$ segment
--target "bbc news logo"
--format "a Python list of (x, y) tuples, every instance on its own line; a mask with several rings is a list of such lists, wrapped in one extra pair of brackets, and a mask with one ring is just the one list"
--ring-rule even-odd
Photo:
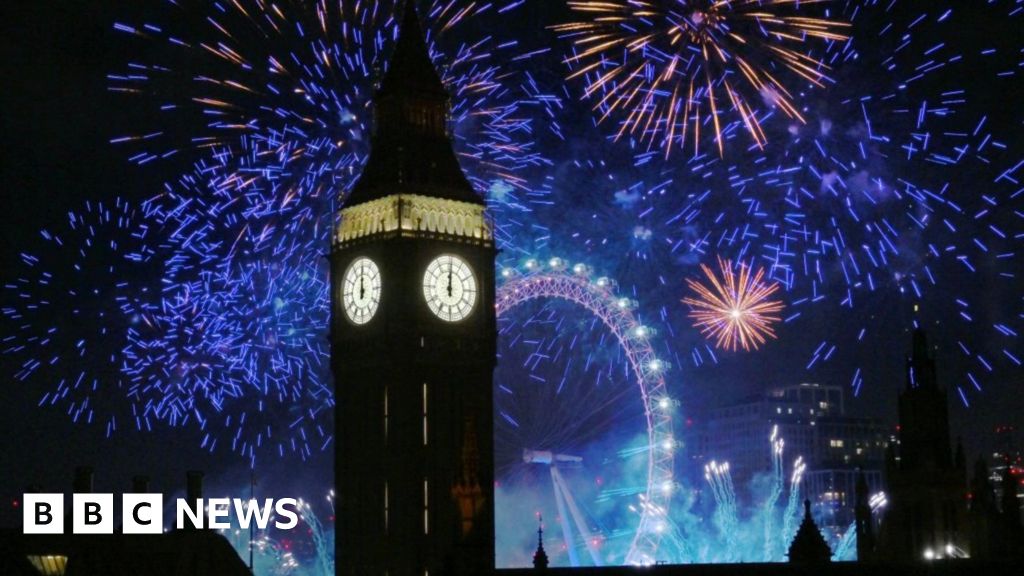
[[(248, 529), (252, 523), (259, 529), (266, 529), (274, 517), (274, 527), (281, 530), (294, 529), (298, 523), (298, 501), (294, 498), (254, 500), (256, 499), (223, 498), (197, 499), (198, 505), (180, 497), (175, 504), (175, 517), (177, 530), (191, 527), (217, 529), (241, 528)], [(113, 534), (115, 524), (114, 495), (102, 493), (75, 493), (72, 498), (71, 531), (75, 534)], [(158, 534), (163, 532), (163, 495), (158, 493), (122, 494), (121, 532), (125, 534)], [(23, 533), (28, 534), (63, 534), (65, 529), (64, 516), (65, 494), (55, 493), (24, 494), (23, 519)], [(232, 525), (230, 521), (232, 514), (238, 524)]]

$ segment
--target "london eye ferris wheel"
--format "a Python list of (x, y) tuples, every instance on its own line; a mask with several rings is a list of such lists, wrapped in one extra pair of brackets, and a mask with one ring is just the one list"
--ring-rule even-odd
[[(554, 561), (571, 565), (648, 564), (655, 562), (658, 547), (668, 527), (665, 520), (674, 488), (673, 463), (676, 446), (671, 420), (677, 405), (666, 388), (667, 363), (657, 357), (652, 344), (656, 331), (640, 321), (636, 301), (618, 294), (614, 280), (593, 277), (585, 264), (570, 265), (556, 257), (546, 262), (528, 261), (522, 269), (503, 269), (496, 302), (500, 334), (499, 363), (495, 379), (496, 512), (498, 524), (511, 523), (506, 533), (517, 533), (515, 526), (529, 525), (539, 513), (556, 522), (554, 533), (562, 542), (549, 550), (564, 556)], [(500, 542), (498, 565), (515, 560), (502, 558)]]

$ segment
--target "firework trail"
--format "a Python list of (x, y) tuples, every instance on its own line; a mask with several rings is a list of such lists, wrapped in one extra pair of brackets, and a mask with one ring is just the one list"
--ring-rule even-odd
[[(199, 164), (144, 205), (166, 232), (170, 250), (165, 262), (160, 300), (149, 312), (143, 325), (129, 333), (122, 370), (139, 393), (143, 417), (182, 426), (194, 423), (205, 432), (202, 447), (214, 450), (222, 436), (231, 449), (255, 462), (256, 449), (309, 456), (314, 448), (326, 448), (331, 424), (322, 425), (316, 416), (332, 405), (325, 375), (327, 350), (321, 336), (328, 314), (326, 303), (327, 271), (309, 235), (316, 235), (320, 217), (309, 209), (311, 203), (326, 202), (324, 191), (281, 183), (288, 170), (287, 156), (273, 166), (268, 161), (248, 180), (226, 153)], [(283, 205), (269, 206), (268, 195), (284, 195)]]
[(335, 573), (334, 566), (334, 544), (333, 537), (326, 532), (322, 524), (309, 503), (299, 500), (299, 511), (301, 519), (306, 523), (310, 530), (311, 536), (316, 554), (316, 567), (317, 573), (323, 576), (328, 576)]
[(781, 533), (781, 542), (788, 543), (792, 541), (799, 523), (801, 504), (801, 494), (800, 487), (806, 466), (801, 455), (794, 462), (793, 469), (790, 480), (790, 488), (787, 503), (783, 515), (783, 523)]
[[(1018, 283), (1022, 223), (1020, 154), (1009, 131), (1017, 119), (986, 94), (1014, 93), (1015, 70), (1003, 56), (1011, 52), (1019, 65), (1019, 40), (994, 40), (979, 49), (964, 31), (1018, 23), (1019, 5), (996, 1), (964, 11), (955, 3), (856, 2), (760, 4), (782, 20), (751, 26), (752, 2), (574, 3), (576, 14), (608, 16), (591, 28), (563, 29), (568, 62), (596, 108), (574, 111), (561, 80), (517, 64), (547, 56), (513, 38), (485, 35), (520, 4), (425, 3), (432, 51), (453, 94), (453, 130), (459, 157), (475, 188), (488, 198), (508, 261), (562, 243), (623, 279), (623, 296), (651, 304), (643, 323), (668, 336), (656, 345), (659, 358), (696, 368), (742, 356), (722, 355), (689, 328), (677, 292), (701, 265), (728, 259), (761, 270), (787, 306), (780, 322), (816, 335), (822, 316), (836, 319), (805, 351), (808, 371), (857, 364), (876, 337), (908, 323), (907, 304), (922, 303), (917, 322), (945, 322), (953, 386), (962, 402), (1021, 365), (1019, 338), (1024, 311)], [(24, 381), (55, 383), (41, 393), (43, 405), (59, 406), (78, 422), (100, 422), (108, 431), (190, 425), (203, 431), (203, 448), (233, 450), (253, 464), (262, 453), (310, 458), (330, 446), (331, 393), (325, 358), (327, 276), (323, 261), (337, 203), (358, 175), (367, 152), (372, 85), (395, 38), (394, 3), (264, 3), (243, 0), (226, 4), (168, 2), (160, 21), (117, 25), (154, 60), (129, 63), (110, 77), (110, 86), (161, 119), (114, 141), (136, 163), (148, 165), (187, 156), (191, 166), (139, 208), (87, 205), (64, 230), (49, 226), (39, 250), (26, 249), (19, 278), (5, 286), (4, 320), (16, 326), (2, 342)], [(596, 385), (628, 378), (629, 364), (594, 323), (556, 306), (537, 306), (505, 320), (506, 358), (516, 360), (506, 380), (548, 390), (576, 378)], [(621, 464), (651, 446), (620, 423), (631, 419), (595, 402), (592, 437), (608, 426), (597, 454), (612, 454), (623, 473), (590, 490), (612, 547), (631, 522), (618, 522), (621, 503), (647, 491), (646, 475)], [(767, 514), (743, 529), (742, 556), (755, 559), (779, 553)], [(798, 521), (800, 479), (795, 470), (776, 543), (787, 543)], [(652, 514), (668, 532), (683, 532), (705, 551), (703, 536), (671, 516)], [(631, 32), (613, 19), (636, 17), (643, 7), (653, 12)], [(849, 384), (857, 394), (872, 376), (855, 365)], [(591, 54), (585, 39), (599, 34), (614, 43)], [(785, 19), (805, 15), (822, 21), (823, 35), (807, 32), (812, 23)], [(772, 50), (752, 58), (754, 45), (793, 51), (791, 60)], [(55, 321), (63, 314), (85, 319), (71, 328)], [(107, 284), (91, 268), (128, 281)], [(73, 246), (75, 265), (55, 256)], [(518, 424), (539, 408), (522, 404)], [(612, 121), (619, 141), (604, 139)], [(651, 38), (630, 46), (629, 34)], [(68, 364), (89, 358), (69, 376)], [(590, 126), (593, 112), (606, 123)]]
[(8, 325), (1, 352), (15, 359), (17, 369), (13, 376), (18, 381), (47, 382), (46, 388), (39, 401), (39, 406), (62, 406), (72, 421), (104, 424), (108, 437), (121, 427), (132, 425), (132, 409), (119, 404), (111, 411), (106, 399), (127, 394), (130, 387), (117, 375), (125, 331), (142, 322), (149, 310), (149, 295), (158, 288), (151, 279), (159, 274), (160, 257), (164, 250), (153, 223), (143, 212), (118, 197), (112, 202), (86, 202), (80, 210), (68, 212), (65, 225), (42, 230), (38, 254), (21, 252), (21, 269), (3, 286), (5, 303), (0, 311)]
[[(97, 289), (112, 300), (89, 306), (101, 320), (90, 322), (104, 339), (86, 333), (70, 342), (106, 375), (104, 384), (86, 372), (63, 382), (42, 403), (69, 402), (68, 413), (77, 421), (105, 420), (110, 434), (127, 419), (142, 431), (163, 424), (201, 429), (203, 449), (226, 447), (255, 464), (258, 454), (297, 455), (305, 460), (329, 446), (331, 397), (327, 364), (328, 274), (324, 259), (339, 200), (358, 175), (366, 154), (372, 82), (397, 34), (394, 3), (297, 3), (279, 7), (244, 1), (222, 5), (167, 3), (158, 22), (118, 23), (114, 29), (149, 47), (150, 63), (133, 62), (109, 77), (110, 89), (154, 110), (148, 115), (160, 118), (150, 131), (112, 139), (115, 145), (131, 150), (131, 160), (142, 165), (181, 155), (199, 156), (192, 166), (141, 205), (147, 221), (140, 231), (129, 229), (135, 216), (119, 218), (122, 238), (74, 239), (88, 250), (108, 245), (107, 259), (126, 259), (126, 263), (159, 261), (159, 269), (148, 274), (153, 286), (88, 287), (75, 291), (75, 297), (96, 299)], [(493, 212), (504, 216), (497, 228), (501, 244), (509, 247), (521, 235), (513, 213), (525, 213), (545, 194), (531, 192), (527, 172), (548, 162), (535, 148), (534, 121), (560, 103), (528, 74), (499, 68), (500, 54), (516, 50), (516, 41), (478, 35), (471, 41), (436, 40), (452, 37), (488, 18), (501, 19), (506, 8), (434, 2), (427, 8), (431, 51), (453, 93), (452, 119), (457, 148), (479, 193), (490, 194)], [(50, 286), (44, 257), (26, 255), (25, 263), (42, 273), (41, 280), (9, 285), (13, 302), (4, 315), (19, 322), (19, 336), (8, 338), (7, 353), (23, 358), (19, 377), (41, 379), (40, 370), (67, 357), (45, 349), (64, 342), (64, 333), (49, 336), (39, 313), (56, 301), (38, 287)], [(111, 350), (95, 356), (89, 347), (100, 341)], [(147, 243), (158, 229), (159, 259)], [(119, 389), (116, 394), (93, 394), (102, 386)]]
[(713, 520), (715, 527), (724, 540), (724, 551), (722, 555), (722, 562), (732, 562), (736, 560), (736, 536), (739, 523), (737, 511), (735, 490), (727, 462), (719, 464), (712, 460), (705, 468), (705, 478), (711, 488), (716, 504)]
[[(836, 547), (833, 556), (836, 560), (843, 561), (852, 561), (857, 560), (856, 553), (857, 538), (856, 521), (848, 526), (842, 537)], [(883, 491), (870, 496), (869, 503), (870, 510), (873, 516), (888, 503)]]
[(769, 440), (771, 447), (771, 457), (772, 461), (771, 482), (768, 495), (763, 503), (764, 527), (764, 561), (770, 561), (777, 556), (774, 547), (776, 506), (784, 488), (783, 452), (785, 440), (778, 435), (778, 426), (774, 425)]
[[(358, 118), (371, 96), (372, 88), (365, 80), (374, 76), (380, 54), (396, 34), (395, 2), (370, 3), (317, 1), (287, 4), (284, 8), (246, 0), (220, 5), (170, 2), (164, 5), (160, 22), (115, 23), (114, 30), (135, 37), (145, 46), (157, 45), (167, 48), (159, 62), (129, 62), (123, 71), (109, 74), (110, 91), (136, 96), (166, 119), (164, 126), (151, 131), (115, 138), (115, 144), (131, 144), (137, 151), (130, 160), (143, 164), (195, 148), (234, 147), (241, 136), (263, 139), (300, 139), (308, 143), (339, 146), (366, 140), (365, 119)], [(172, 130), (177, 123), (189, 127), (187, 132)]]
[(692, 308), (690, 316), (704, 335), (710, 339), (714, 339), (717, 347), (736, 351), (739, 347), (744, 350), (757, 349), (770, 338), (776, 338), (772, 324), (782, 319), (778, 315), (783, 309), (782, 301), (768, 300), (778, 289), (778, 283), (763, 283), (764, 270), (760, 268), (753, 272), (748, 265), (740, 263), (738, 279), (731, 261), (718, 259), (720, 278), (706, 265), (700, 265), (708, 281), (708, 285), (694, 280), (688, 280), (688, 285), (696, 297), (686, 297), (683, 302)]
[[(239, 525), (236, 518), (231, 518), (231, 527), (221, 531), (242, 558), (248, 559), (251, 543), (256, 572), (279, 575), (324, 576), (334, 574), (334, 533), (329, 523), (333, 521), (333, 514), (327, 519), (321, 519), (311, 502), (299, 497), (296, 508), (299, 523), (294, 530), (282, 531), (273, 528), (277, 518), (275, 511), (269, 510), (268, 528), (250, 530)], [(250, 500), (247, 505), (259, 505), (259, 500)], [(327, 499), (333, 507), (332, 496), (328, 493)], [(248, 487), (241, 492), (249, 492)]]
[(585, 79), (584, 96), (597, 102), (593, 106), (601, 121), (613, 116), (620, 119), (614, 139), (627, 137), (641, 141), (647, 149), (661, 148), (667, 158), (674, 147), (682, 148), (692, 139), (694, 152), (699, 152), (702, 128), (710, 131), (720, 155), (724, 155), (724, 135), (738, 128), (745, 130), (759, 149), (768, 141), (761, 124), (770, 111), (780, 110), (789, 118), (805, 122), (794, 96), (806, 84), (821, 87), (830, 82), (827, 63), (810, 53), (814, 41), (844, 42), (846, 23), (814, 15), (822, 1), (798, 2), (793, 0), (745, 1), (694, 0), (677, 2), (655, 1), (568, 2), (582, 20), (553, 27), (573, 43), (574, 52), (566, 60), (573, 70), (568, 79)]
[[(246, 158), (248, 166), (238, 168), (247, 181), (258, 176), (263, 163), (275, 164), (277, 156), (287, 155), (290, 165), (286, 179), (310, 189), (326, 186), (338, 201), (348, 189), (368, 153), (373, 82), (384, 73), (386, 57), (399, 32), (395, 12), (403, 2), (299, 2), (280, 7), (249, 0), (217, 7), (172, 4), (164, 8), (163, 23), (117, 23), (115, 30), (128, 35), (152, 52), (158, 47), (155, 63), (130, 63), (125, 71), (109, 75), (110, 90), (155, 109), (150, 115), (161, 119), (151, 132), (115, 137), (111, 142), (132, 151), (129, 159), (142, 165), (185, 152), (202, 152)], [(431, 52), (453, 97), (451, 119), (457, 151), (477, 191), (490, 198), (495, 212), (524, 213), (533, 199), (530, 184), (523, 171), (550, 163), (535, 147), (534, 116), (551, 116), (550, 107), (559, 105), (559, 98), (543, 91), (525, 70), (509, 71), (497, 63), (523, 60), (516, 40), (475, 33), (471, 40), (445, 41), (446, 37), (466, 37), (465, 30), (499, 29), (492, 24), (516, 6), (464, 5), (436, 0), (420, 8), (431, 25), (426, 32)], [(498, 229), (500, 243), (512, 241), (511, 218), (505, 218)], [(317, 210), (316, 215), (330, 219), (334, 211)], [(270, 197), (271, 205), (286, 198), (280, 195)], [(177, 126), (193, 127), (184, 134)], [(326, 231), (318, 237), (326, 243)]]
[[(615, 178), (615, 190), (599, 187), (606, 206), (601, 210), (584, 207), (572, 221), (592, 251), (647, 275), (645, 301), (667, 301), (663, 287), (684, 285), (690, 265), (721, 258), (765, 268), (765, 281), (778, 283), (787, 306), (781, 323), (805, 328), (823, 315), (842, 319), (844, 329), (831, 332), (801, 351), (808, 371), (841, 363), (856, 364), (870, 343), (893, 326), (943, 322), (941, 347), (952, 352), (953, 385), (964, 404), (996, 375), (1019, 370), (1020, 298), (1013, 281), (1019, 275), (1021, 227), (1019, 186), (1022, 163), (1009, 133), (993, 119), (1004, 115), (986, 104), (986, 93), (1013, 89), (1013, 69), (994, 68), (994, 57), (1020, 51), (1001, 39), (982, 49), (958, 35), (960, 14), (952, 4), (931, 5), (925, 10), (906, 2), (884, 3), (866, 1), (844, 4), (838, 19), (851, 22), (849, 41), (827, 43), (823, 49), (836, 81), (828, 90), (809, 92), (802, 99), (808, 122), (764, 128), (773, 138), (766, 148), (731, 152), (726, 159), (701, 154), (678, 162), (662, 162), (643, 148), (620, 146), (603, 155), (608, 178)], [(969, 15), (990, 24), (1020, 16), (995, 2)], [(996, 310), (966, 286), (984, 286), (984, 293), (1006, 294), (1013, 310)], [(847, 373), (855, 395), (877, 375), (856, 365)], [(697, 367), (717, 360), (698, 344), (693, 347), (688, 362)], [(963, 78), (987, 72), (982, 89), (964, 87)], [(687, 313), (668, 306), (668, 316)]]
[[(1016, 369), (1021, 363), (1014, 349), (1020, 327), (1017, 319), (1006, 316), (982, 323), (980, 316), (994, 316), (985, 304), (962, 287), (980, 282), (995, 293), (1006, 292), (1019, 267), (1020, 218), (1006, 216), (1019, 210), (1019, 156), (1009, 148), (987, 114), (971, 103), (971, 91), (963, 87), (963, 74), (988, 58), (988, 48), (972, 54), (948, 40), (956, 23), (952, 12), (939, 5), (917, 13), (908, 3), (883, 6), (867, 3), (849, 9), (855, 32), (865, 25), (877, 26), (879, 39), (866, 42), (855, 33), (852, 42), (830, 49), (837, 64), (836, 87), (808, 102), (818, 119), (817, 125), (794, 127), (783, 145), (771, 148), (763, 158), (761, 172), (748, 183), (775, 192), (749, 203), (747, 213), (754, 221), (722, 233), (731, 251), (746, 243), (790, 294), (788, 323), (796, 321), (813, 307), (825, 308), (814, 313), (850, 318), (851, 327), (814, 344), (807, 361), (808, 369), (820, 366), (842, 354), (865, 354), (865, 345), (894, 321), (903, 325), (941, 320), (944, 325), (942, 346), (960, 356), (949, 363), (960, 369), (953, 382), (964, 405), (969, 391), (981, 391), (982, 381), (1002, 369)], [(849, 379), (856, 394), (863, 383), (863, 372), (857, 368)], [(911, 315), (911, 305), (921, 303), (920, 314)], [(983, 195), (975, 191), (985, 181)]]

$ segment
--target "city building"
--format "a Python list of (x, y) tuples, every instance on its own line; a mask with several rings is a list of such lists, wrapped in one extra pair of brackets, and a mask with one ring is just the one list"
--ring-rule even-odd
[(484, 215), (485, 204), (463, 175), (449, 139), (449, 97), (431, 62), (413, 2), (406, 2), (397, 45), (374, 98), (375, 120), (368, 162), (343, 206), (331, 249), (332, 365), (336, 390), (336, 483), (338, 496), (336, 552), (338, 574), (482, 574), (494, 568), (493, 375), (496, 360), (495, 251), (491, 225)]
[(854, 521), (855, 490), (858, 477), (863, 476), (871, 493), (881, 490), (886, 448), (892, 440), (890, 428), (877, 419), (847, 416), (845, 391), (842, 387), (812, 383), (801, 383), (769, 389), (766, 393), (710, 410), (705, 421), (694, 421), (688, 428), (686, 439), (686, 455), (690, 469), (702, 470), (704, 462), (728, 460), (734, 481), (739, 486), (745, 485), (757, 475), (770, 471), (772, 464), (772, 447), (769, 439), (774, 429), (784, 441), (784, 465), (789, 469), (796, 457), (801, 456), (807, 467), (802, 484), (803, 491), (812, 502), (813, 513), (821, 529), (832, 539), (841, 535)]
[(1016, 427), (1009, 425), (1001, 425), (995, 428), (995, 449), (992, 454), (989, 463), (989, 478), (993, 488), (995, 500), (1002, 503), (1004, 498), (1004, 479), (1008, 474), (1016, 480), (1018, 485), (1016, 489), (1016, 507), (1019, 518), (1024, 514), (1024, 452), (1016, 441)]

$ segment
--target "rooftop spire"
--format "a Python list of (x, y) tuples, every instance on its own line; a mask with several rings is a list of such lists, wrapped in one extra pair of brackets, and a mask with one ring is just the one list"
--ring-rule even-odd
[(424, 38), (424, 30), (417, 13), (414, 0), (405, 0), (398, 40), (393, 51), (387, 72), (382, 80), (378, 96), (394, 92), (417, 92), (431, 95), (447, 100), (448, 96), (440, 77), (437, 73), (429, 56), (429, 50)]
[(867, 561), (874, 551), (874, 534), (871, 505), (868, 493), (869, 489), (863, 469), (858, 469), (855, 492), (855, 533), (857, 541), (857, 559), (862, 562)]
[(831, 550), (811, 516), (810, 501), (805, 499), (804, 504), (804, 516), (788, 552), (789, 562), (803, 564), (818, 564), (831, 562)]
[(918, 361), (927, 359), (929, 355), (928, 351), (927, 336), (923, 329), (919, 328), (916, 328), (913, 333), (913, 338), (912, 351), (914, 360)]
[(546, 570), (549, 564), (549, 560), (543, 545), (543, 527), (542, 516), (538, 516), (538, 520), (539, 526), (537, 531), (538, 535), (538, 544), (533, 559), (533, 565), (536, 570)]
[(371, 141), (371, 153), (362, 174), (345, 203), (345, 208), (397, 194), (413, 194), (479, 204), (484, 203), (471, 186), (463, 173), (453, 150), (448, 132), (449, 110), (449, 96), (431, 60), (414, 0), (405, 0), (398, 39), (392, 52), (389, 66), (374, 97), (374, 129)]
[(907, 359), (907, 390), (922, 387), (931, 388), (937, 388), (935, 361), (929, 351), (927, 336), (924, 330), (919, 327), (914, 329), (912, 340), (912, 354)]
[(856, 505), (868, 505), (869, 501), (869, 488), (862, 468), (858, 468), (855, 489), (855, 499)]

